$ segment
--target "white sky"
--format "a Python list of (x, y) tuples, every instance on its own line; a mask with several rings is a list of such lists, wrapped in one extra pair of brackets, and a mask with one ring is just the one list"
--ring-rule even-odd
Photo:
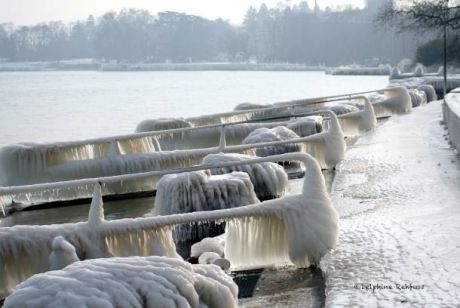
[[(233, 24), (241, 23), (247, 10), (251, 5), (257, 8), (264, 2), (270, 7), (276, 6), (278, 2), (296, 4), (301, 0), (249, 0), (245, 1), (239, 0), (0, 0), (0, 23), (8, 22), (12, 22), (19, 25), (28, 25), (40, 22), (53, 20), (72, 21), (81, 19), (85, 19), (91, 14), (98, 16), (108, 11), (112, 10), (117, 11), (123, 8), (130, 8), (147, 9), (153, 14), (163, 11), (175, 11), (202, 16), (207, 18), (214, 19), (219, 17), (230, 20)], [(317, 0), (319, 6), (323, 8), (327, 6), (335, 7), (350, 4), (356, 6), (362, 6), (365, 0)], [(312, 8), (315, 0), (307, 0)]]

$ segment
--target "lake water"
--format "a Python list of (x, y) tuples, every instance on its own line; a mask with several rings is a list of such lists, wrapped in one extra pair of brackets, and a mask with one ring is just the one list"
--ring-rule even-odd
[(58, 72), (0, 72), (0, 146), (21, 142), (45, 142), (74, 140), (129, 133), (133, 131), (140, 121), (147, 118), (170, 117), (186, 117), (232, 110), (234, 106), (242, 102), (264, 103), (369, 90), (386, 87), (388, 83), (388, 76), (333, 76), (320, 72), (245, 72), (229, 71), (165, 72), (99, 72), (94, 71)]

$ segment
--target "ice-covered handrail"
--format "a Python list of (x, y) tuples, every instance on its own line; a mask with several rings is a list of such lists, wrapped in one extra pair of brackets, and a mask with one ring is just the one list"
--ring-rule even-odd
[[(311, 155), (299, 153), (289, 153), (274, 156), (222, 163), (221, 166), (236, 166), (257, 163), (295, 160), (304, 163), (306, 172), (302, 193), (260, 203), (231, 209), (180, 214), (165, 216), (107, 221), (101, 220), (99, 224), (93, 225), (82, 223), (45, 226), (20, 226), (0, 228), (0, 294), (10, 291), (18, 283), (33, 274), (47, 270), (47, 257), (51, 251), (52, 239), (60, 235), (73, 244), (80, 255), (89, 258), (110, 256), (149, 255), (153, 254), (175, 256), (175, 248), (169, 231), (172, 226), (176, 225), (209, 221), (220, 221), (225, 220), (229, 223), (225, 256), (231, 261), (233, 266), (255, 263), (270, 264), (289, 261), (300, 267), (306, 267), (313, 263), (318, 264), (321, 257), (330, 249), (335, 247), (338, 230), (338, 216), (329, 199), (321, 170), (317, 162)], [(211, 166), (198, 166), (189, 169), (200, 170)]]
[[(142, 132), (104, 137), (92, 138), (81, 140), (59, 142), (59, 144), (54, 143), (36, 144), (41, 146), (60, 147), (82, 146), (90, 144), (103, 143), (108, 143), (146, 137), (151, 137), (166, 134), (180, 133), (199, 129), (220, 127), (225, 124), (226, 126), (257, 122), (261, 120), (267, 120), (278, 119), (281, 117), (265, 117), (260, 119), (252, 120), (238, 121), (226, 123), (209, 124), (191, 127), (171, 129), (159, 131)], [(284, 110), (288, 107), (298, 106), (337, 101), (349, 100), (357, 98), (356, 95), (385, 91), (391, 91), (392, 87), (391, 88), (383, 89), (359, 92), (339, 95), (319, 97), (315, 98), (295, 100), (284, 102), (274, 103), (279, 106), (265, 108), (255, 109), (236, 111), (214, 114), (211, 116), (224, 116), (248, 114), (254, 112)]]
[(373, 107), (377, 118), (384, 117), (392, 116), (394, 114), (402, 114), (411, 112), (412, 108), (412, 104), (410, 96), (406, 88), (404, 87), (395, 87), (384, 90), (384, 92), (393, 92), (393, 95), (390, 96), (390, 98), (377, 102), (373, 103)]
[[(27, 185), (4, 187), (0, 187), (0, 196), (7, 195), (30, 192), (55, 189), (64, 188), (75, 187), (95, 184), (99, 182), (105, 184), (147, 178), (157, 176), (162, 176), (168, 174), (190, 172), (210, 169), (236, 166), (236, 162), (227, 162), (219, 164), (200, 165), (183, 168), (155, 171), (118, 175), (114, 176), (91, 178), (65, 181)], [(229, 153), (242, 151), (255, 148), (277, 145), (281, 145), (295, 143), (299, 143), (312, 140), (317, 139), (316, 135), (288, 140), (284, 140), (271, 142), (267, 142), (226, 147), (222, 150)], [(334, 113), (328, 110), (322, 110), (324, 111), (313, 112), (310, 114), (329, 113), (335, 117)]]

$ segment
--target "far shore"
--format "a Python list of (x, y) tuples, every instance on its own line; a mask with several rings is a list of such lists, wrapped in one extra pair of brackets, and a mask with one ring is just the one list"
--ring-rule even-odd
[(119, 62), (121, 63), (112, 62), (106, 63), (88, 59), (89, 60), (71, 60), (43, 62), (0, 62), (0, 72), (33, 71), (127, 71), (325, 71), (327, 67), (321, 66), (309, 66), (304, 64), (290, 63), (262, 63), (240, 62), (235, 63), (227, 62), (210, 62), (170, 63), (135, 63)]

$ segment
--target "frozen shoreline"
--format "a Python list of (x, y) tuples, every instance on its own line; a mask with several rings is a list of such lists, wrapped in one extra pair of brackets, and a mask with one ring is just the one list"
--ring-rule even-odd
[(411, 114), (393, 117), (375, 131), (363, 136), (346, 154), (345, 160), (338, 165), (331, 197), (341, 216), (341, 229), (338, 247), (323, 259), (322, 268), (326, 277), (326, 307), (350, 306), (357, 307), (392, 307), (403, 304), (409, 306), (456, 306), (460, 301), (460, 245), (460, 236), (459, 232), (460, 208), (458, 201), (460, 197), (460, 161), (445, 139), (447, 132), (441, 124), (441, 102), (437, 101), (413, 110)]

